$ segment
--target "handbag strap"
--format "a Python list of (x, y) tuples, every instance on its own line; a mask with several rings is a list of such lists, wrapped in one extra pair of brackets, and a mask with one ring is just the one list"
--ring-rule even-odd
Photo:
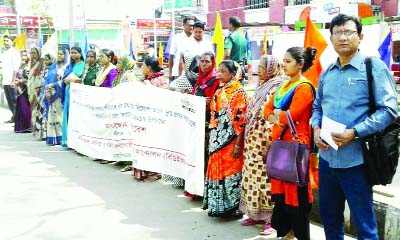
[[(288, 125), (284, 127), (279, 137), (279, 139), (282, 139), (284, 135), (288, 128), (290, 129), (292, 136), (293, 139), (297, 140), (299, 139), (298, 136), (297, 131), (295, 127), (295, 124), (291, 116), (289, 109), (285, 112), (285, 113), (288, 120)], [(309, 82), (306, 82), (299, 84), (296, 88), (303, 84), (306, 84), (310, 86), (313, 94), (313, 99), (315, 99), (316, 95), (316, 91), (314, 86), (310, 83)]]
[(285, 113), (288, 121), (288, 125), (292, 136), (293, 138), (293, 139), (297, 140), (299, 139), (298, 134), (296, 129), (295, 124), (291, 116), (290, 111), (291, 110), (287, 110)]
[(372, 60), (369, 56), (365, 58), (365, 62), (367, 75), (368, 83), (369, 101), (369, 115), (373, 114), (376, 110), (375, 102), (373, 92), (372, 84), (373, 80), (372, 69)]

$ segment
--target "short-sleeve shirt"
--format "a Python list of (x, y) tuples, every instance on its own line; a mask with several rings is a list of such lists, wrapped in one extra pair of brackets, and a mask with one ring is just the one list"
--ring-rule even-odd
[(237, 31), (235, 31), (225, 38), (224, 47), (226, 49), (231, 49), (230, 60), (236, 61), (237, 63), (241, 64), (246, 54), (247, 43), (245, 38)]
[(193, 38), (193, 44), (190, 51), (194, 56), (198, 55), (200, 56), (205, 52), (209, 51), (214, 52), (214, 49), (212, 44), (211, 41), (207, 40), (208, 39), (203, 39), (200, 41), (198, 41)]
[(170, 54), (175, 56), (174, 57), (174, 62), (172, 70), (171, 76), (178, 76), (179, 74), (179, 66), (180, 54), (185, 53), (183, 52), (189, 51), (193, 43), (193, 38), (192, 36), (188, 37), (185, 32), (182, 32), (175, 35), (174, 34), (173, 41), (173, 45), (172, 43)]
[(4, 51), (0, 56), (1, 66), (1, 70), (3, 78), (3, 85), (11, 85), (13, 79), (13, 75), (14, 71), (18, 71), (19, 67), (21, 64), (21, 58), (20, 54), (14, 47), (10, 47), (10, 48)]

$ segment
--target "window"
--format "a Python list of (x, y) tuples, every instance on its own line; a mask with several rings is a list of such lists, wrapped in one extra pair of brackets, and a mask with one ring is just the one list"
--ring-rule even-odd
[(246, 0), (246, 9), (254, 9), (269, 8), (269, 0)]
[(295, 5), (300, 5), (309, 4), (310, 2), (310, 0), (296, 0), (295, 3)]

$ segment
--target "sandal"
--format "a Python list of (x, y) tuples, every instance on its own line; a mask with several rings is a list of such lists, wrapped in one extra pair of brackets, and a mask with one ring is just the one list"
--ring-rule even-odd
[(132, 166), (130, 165), (128, 165), (126, 166), (119, 171), (122, 172), (132, 171)]
[(270, 226), (272, 225), (266, 224), (265, 224), (262, 231), (261, 230), (259, 234), (265, 236), (270, 235), (276, 232), (277, 231)]
[(250, 218), (248, 218), (244, 220), (239, 223), (243, 226), (250, 226), (258, 224), (263, 224), (266, 222), (263, 220), (254, 220)]

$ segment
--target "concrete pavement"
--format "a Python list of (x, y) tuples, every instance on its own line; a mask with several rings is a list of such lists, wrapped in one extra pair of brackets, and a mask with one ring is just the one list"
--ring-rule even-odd
[[(0, 240), (106, 240), (167, 239), (197, 239), (201, 240), (216, 239), (265, 239), (257, 234), (261, 226), (241, 227), (238, 220), (228, 220), (208, 217), (206, 212), (201, 210), (201, 202), (193, 202), (182, 196), (182, 190), (175, 188), (160, 181), (152, 182), (137, 182), (127, 173), (118, 172), (120, 167), (112, 165), (102, 165), (76, 153), (72, 150), (66, 150), (60, 147), (49, 147), (43, 142), (37, 140), (30, 134), (14, 134), (12, 124), (1, 124), (10, 117), (10, 111), (0, 107)], [(322, 227), (311, 225), (312, 240), (324, 239)]]

